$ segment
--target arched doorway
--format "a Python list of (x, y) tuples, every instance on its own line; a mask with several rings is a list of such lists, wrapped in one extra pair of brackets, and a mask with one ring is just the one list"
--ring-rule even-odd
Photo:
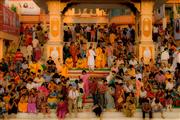
[[(120, 24), (118, 24), (118, 22), (125, 21), (123, 28), (128, 28), (129, 23), (130, 24), (134, 24), (133, 26), (134, 30), (134, 36), (133, 40), (135, 41), (135, 36), (138, 36), (138, 24), (135, 23), (138, 22), (135, 16), (139, 16), (139, 12), (140, 13), (133, 3), (117, 3), (119, 4), (112, 3), (108, 4), (110, 3), (88, 3), (84, 2), (80, 3), (75, 3), (71, 2), (70, 4), (69, 2), (62, 12), (64, 16), (63, 18), (64, 18), (63, 22), (67, 24), (63, 24), (68, 28), (64, 28), (67, 30), (64, 30), (64, 42), (71, 42), (71, 40), (67, 40), (68, 36), (68, 30), (69, 28), (72, 32), (74, 29), (74, 27), (71, 28), (71, 26), (75, 26), (75, 24), (79, 24), (80, 23), (83, 28), (83, 29), (87, 29), (87, 27), (96, 26), (103, 26), (103, 28), (106, 24), (108, 26), (117, 22), (118, 29), (119, 27), (120, 29)], [(88, 42), (92, 42), (90, 40), (90, 31), (86, 33), (85, 34), (87, 40), (88, 38)], [(130, 11), (130, 14), (124, 14), (126, 9)], [(129, 17), (133, 16), (132, 19), (132, 21), (128, 19)], [(99, 41), (98, 40), (97, 37), (96, 35), (95, 42)], [(102, 14), (100, 15), (96, 12), (100, 12), (100, 10)], [(74, 35), (69, 35), (72, 37), (69, 39), (74, 39), (72, 36)], [(70, 15), (69, 16), (67, 15), (68, 11)], [(89, 46), (92, 44), (90, 43), (87, 45)], [(122, 10), (124, 10), (124, 13), (122, 13)], [(124, 18), (124, 20), (121, 20), (121, 18)], [(137, 35), (135, 35), (136, 32)], [(75, 16), (77, 17), (72, 17)]]

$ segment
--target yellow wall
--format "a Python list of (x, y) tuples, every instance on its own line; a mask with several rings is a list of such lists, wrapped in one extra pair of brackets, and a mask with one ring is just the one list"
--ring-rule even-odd
[[(65, 16), (63, 20), (63, 22), (68, 23), (109, 23), (109, 21), (108, 17), (85, 17), (69, 16)], [(110, 21), (110, 23), (127, 24), (135, 24), (135, 18), (132, 14), (132, 16), (123, 16), (113, 17)], [(20, 21), (24, 23), (34, 23), (43, 22), (43, 18), (42, 20), (40, 16), (20, 16)], [(46, 19), (47, 23), (49, 23), (49, 17), (47, 14)]]
[(19, 39), (19, 37), (14, 35), (3, 32), (0, 31), (0, 37), (1, 39), (12, 40), (18, 41)]
[(180, 0), (167, 0), (167, 2), (165, 3), (170, 4), (177, 3), (175, 4), (180, 3)]
[[(10, 34), (0, 31), (0, 60), (3, 58), (4, 54), (4, 50), (5, 48), (3, 42), (5, 40), (10, 40), (15, 42), (16, 43), (18, 43), (19, 37), (14, 35)], [(17, 41), (18, 42), (16, 42), (16, 41)]]

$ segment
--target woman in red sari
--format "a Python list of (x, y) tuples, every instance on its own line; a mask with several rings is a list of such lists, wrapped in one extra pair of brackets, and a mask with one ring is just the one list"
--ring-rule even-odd
[(73, 61), (73, 67), (76, 67), (77, 57), (77, 47), (76, 47), (74, 42), (72, 42), (70, 46), (70, 53), (72, 57)]
[(56, 111), (58, 119), (60, 120), (64, 120), (65, 118), (66, 113), (67, 115), (67, 105), (63, 98), (60, 98), (60, 101), (57, 106), (57, 111)]
[(115, 106), (117, 111), (121, 111), (122, 107), (123, 109), (124, 96), (124, 92), (121, 82), (120, 84), (118, 83), (116, 84), (115, 95)]
[(36, 49), (35, 47), (35, 60), (38, 61), (41, 59), (41, 49), (39, 45)]

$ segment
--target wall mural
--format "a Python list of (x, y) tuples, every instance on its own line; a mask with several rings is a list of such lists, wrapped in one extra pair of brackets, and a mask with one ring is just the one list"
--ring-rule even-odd
[(153, 52), (153, 48), (151, 47), (142, 47), (142, 55), (144, 59), (145, 64), (146, 63), (150, 63), (149, 62), (153, 55), (152, 56)]
[[(108, 12), (106, 9), (95, 9), (83, 8), (71, 8), (73, 9), (69, 9), (65, 14), (66, 15), (71, 15), (75, 16), (73, 15), (77, 16), (75, 15), (84, 17), (88, 16), (86, 17), (97, 16), (107, 16)], [(96, 11), (98, 10), (98, 12)]]

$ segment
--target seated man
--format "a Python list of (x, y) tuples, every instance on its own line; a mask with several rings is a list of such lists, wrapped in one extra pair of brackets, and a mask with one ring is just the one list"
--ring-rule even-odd
[(77, 61), (76, 66), (78, 68), (83, 68), (84, 67), (83, 60), (81, 56), (79, 56)]
[(65, 62), (66, 65), (68, 69), (74, 68), (73, 67), (73, 61), (72, 56), (71, 56), (67, 58)]
[(136, 107), (134, 102), (132, 101), (134, 100), (129, 100), (128, 102), (127, 100), (124, 106), (124, 114), (128, 117), (132, 117), (134, 114), (136, 110)]
[(163, 107), (159, 100), (160, 99), (155, 98), (152, 103), (151, 105), (153, 113), (154, 112), (161, 112), (161, 116), (164, 120), (163, 110)]
[(47, 62), (47, 66), (48, 72), (51, 72), (49, 73), (54, 72), (55, 72), (56, 68), (55, 62), (52, 60), (52, 57), (49, 57), (49, 60)]

